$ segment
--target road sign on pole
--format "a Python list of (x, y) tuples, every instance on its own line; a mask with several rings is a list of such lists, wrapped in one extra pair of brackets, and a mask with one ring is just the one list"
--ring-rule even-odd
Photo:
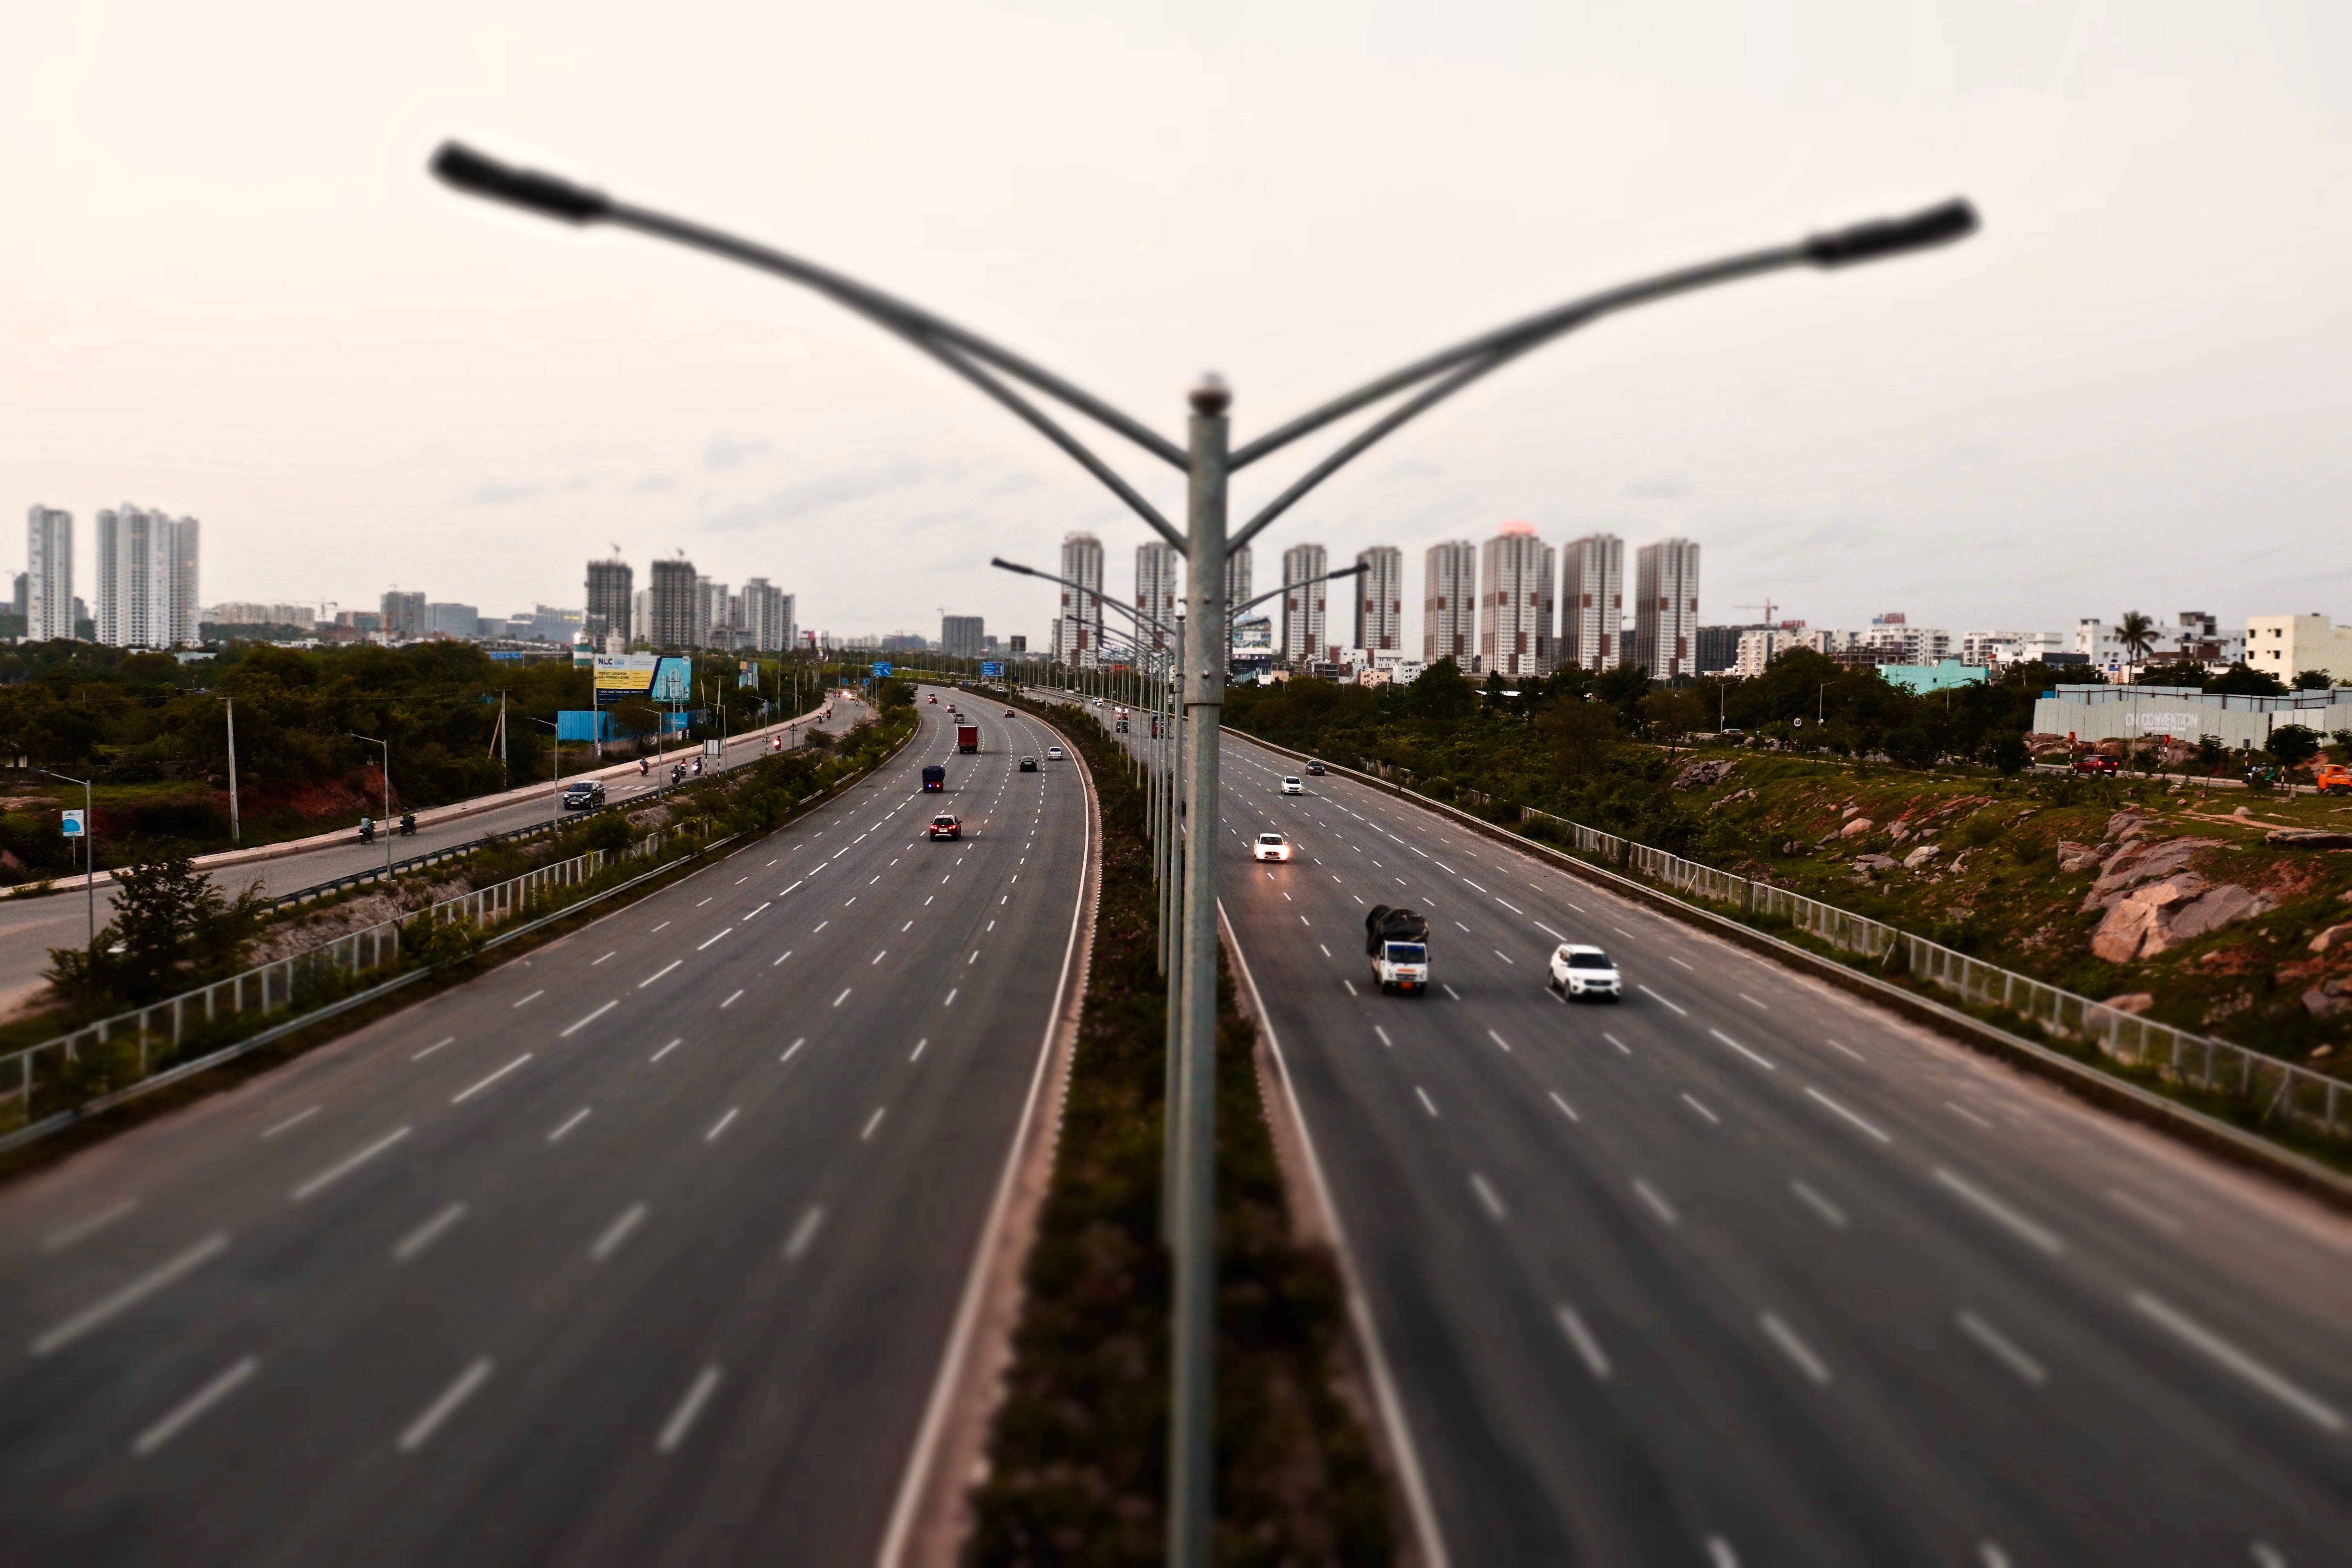
[(877, 661), (872, 664), (872, 672), (875, 677), (885, 678), (891, 676), (893, 672), (893, 666), (890, 662), (883, 661)]
[(1003, 677), (1004, 666), (1001, 661), (983, 661), (981, 666), (981, 674), (985, 679), (998, 679)]
[(62, 814), (62, 833), (65, 837), (75, 838), (86, 837), (86, 822), (84, 811), (78, 809), (67, 809)]

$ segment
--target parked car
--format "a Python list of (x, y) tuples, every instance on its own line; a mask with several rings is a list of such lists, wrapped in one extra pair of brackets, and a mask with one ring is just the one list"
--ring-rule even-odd
[(1303, 781), (1297, 775), (1286, 775), (1282, 778), (1280, 785), (1280, 793), (1286, 795), (1304, 795)]
[(565, 810), (594, 809), (605, 805), (605, 787), (602, 782), (594, 780), (575, 781), (564, 788), (562, 797), (562, 808)]
[(929, 837), (935, 841), (941, 838), (960, 839), (961, 834), (960, 819), (954, 813), (941, 812), (935, 816), (929, 826)]
[(1602, 995), (1611, 1000), (1622, 1000), (1622, 978), (1612, 960), (1598, 946), (1565, 942), (1555, 949), (1549, 962), (1549, 987), (1570, 999)]
[(1021, 772), (1034, 772), (1038, 770), (1038, 764), (1036, 757), (1033, 755), (1024, 755), (1020, 758), (1018, 767)]
[(1277, 832), (1263, 832), (1257, 835), (1253, 846), (1254, 859), (1260, 861), (1274, 861), (1287, 862), (1292, 858), (1293, 847), (1285, 836)]

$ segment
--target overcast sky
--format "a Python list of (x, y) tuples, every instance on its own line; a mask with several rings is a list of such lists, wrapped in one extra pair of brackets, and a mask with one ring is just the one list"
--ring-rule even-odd
[[(1145, 529), (1040, 440), (906, 346), (793, 288), (629, 234), (558, 226), (447, 192), (424, 168), (445, 136), (771, 242), (864, 277), (1010, 343), (1174, 435), (1202, 369), (1232, 381), (1238, 437), (1429, 349), (1596, 286), (1965, 193), (1987, 225), (1968, 245), (1871, 268), (1780, 276), (1628, 315), (1554, 345), (1393, 437), (1274, 529), (1264, 543), (1406, 549), (1409, 638), (1418, 647), (1423, 548), (1526, 519), (1551, 543), (1596, 530), (1704, 543), (1702, 620), (1744, 620), (1769, 595), (1782, 616), (1847, 626), (1890, 609), (1936, 626), (2055, 629), (2126, 610), (2352, 614), (2352, 6), (2257, 0), (1732, 0), (1646, 4), (1041, 0), (872, 5), (493, 0), (397, 5), (76, 3), (11, 8), (0, 151), (0, 495), (74, 511), (87, 596), (95, 510), (131, 501), (203, 520), (205, 599), (313, 599), (367, 608), (395, 584), (495, 612), (583, 601), (583, 562), (616, 542), (635, 565), (677, 550), (725, 581), (762, 574), (797, 594), (806, 627), (936, 634), (941, 607), (1042, 638), (1049, 591), (985, 568), (994, 552), (1048, 565), (1066, 530), (1097, 531), (1121, 592)], [(1175, 473), (1104, 436), (1100, 447), (1180, 517)], [(1269, 464), (1235, 487), (1239, 514), (1298, 470)], [(10, 521), (0, 563), (22, 569), (24, 532)]]

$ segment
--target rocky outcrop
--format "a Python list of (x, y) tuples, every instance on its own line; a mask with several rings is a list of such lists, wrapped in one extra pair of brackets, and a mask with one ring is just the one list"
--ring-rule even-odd
[(1856, 857), (1853, 864), (1868, 874), (1882, 871), (1891, 871), (1897, 868), (1898, 863), (1893, 857), (1881, 854), (1864, 854)]
[(1906, 869), (1915, 869), (1940, 852), (1940, 846), (1929, 844), (1916, 847), (1904, 857), (1901, 863)]
[(2056, 847), (2059, 868), (2062, 872), (2076, 872), (2099, 867), (2112, 851), (2112, 847), (2101, 845), (2087, 845), (2061, 839)]
[(2314, 1017), (2326, 1018), (2352, 1009), (2352, 976), (2340, 976), (2331, 978), (2304, 992), (2300, 999), (2306, 1011)]
[(1678, 791), (1709, 787), (1722, 781), (1737, 764), (1733, 759), (1707, 759), (1690, 763), (1681, 770), (1671, 786)]
[(2331, 849), (2352, 848), (2352, 833), (2289, 827), (2273, 829), (2265, 835), (2264, 844), (2272, 847), (2305, 849)]
[(2105, 863), (2103, 871), (2085, 893), (2081, 908), (2084, 912), (2113, 907), (2126, 889), (2171, 876), (2185, 869), (2189, 860), (2204, 849), (2221, 847), (2222, 841), (2186, 837), (2161, 840), (2142, 839), (2120, 846)]
[(2156, 996), (2148, 991), (2116, 995), (2106, 999), (2103, 1005), (2114, 1010), (2136, 1016), (2142, 1014), (2154, 1005)]
[(2308, 945), (2310, 952), (2323, 953), (2352, 939), (2352, 921), (2329, 926), (2312, 939)]
[(2116, 964), (2147, 959), (2231, 923), (2268, 910), (2273, 904), (2268, 897), (2235, 884), (2213, 884), (2198, 872), (2183, 870), (2155, 883), (2119, 895), (2109, 904), (2106, 914), (2090, 941), (2094, 955)]
[(1872, 820), (1866, 817), (1856, 816), (1844, 824), (1838, 833), (1840, 839), (1853, 839), (1868, 834), (1874, 826)]

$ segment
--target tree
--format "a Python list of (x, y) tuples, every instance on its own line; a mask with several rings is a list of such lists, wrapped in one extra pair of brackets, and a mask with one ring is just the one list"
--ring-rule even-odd
[(1408, 688), (1407, 710), (1412, 717), (1450, 721), (1465, 716), (1475, 703), (1474, 690), (1454, 659), (1447, 657), (1426, 668)]
[(2172, 663), (2151, 666), (2142, 668), (2135, 684), (2149, 686), (2174, 687), (2200, 689), (2205, 686), (2209, 673), (2201, 664), (2186, 659)]
[(2332, 689), (2336, 684), (2335, 679), (2328, 671), (2313, 669), (2301, 671), (2294, 678), (2294, 686), (2296, 690), (2324, 690)]
[(2308, 761), (2317, 753), (2323, 738), (2318, 731), (2301, 724), (2282, 724), (2272, 729), (2265, 750), (2284, 767), (2293, 768)]
[(1600, 701), (1562, 699), (1547, 705), (1535, 715), (1536, 727), (1550, 742), (1561, 773), (1577, 779), (1597, 772), (1604, 764), (1619, 733), (1615, 712), (1608, 704)]
[(48, 979), (58, 991), (86, 998), (111, 997), (140, 1005), (152, 1002), (236, 968), (265, 912), (267, 900), (256, 885), (232, 901), (194, 864), (184, 847), (172, 846), (142, 863), (117, 872), (114, 918), (99, 931), (90, 950), (52, 949)]
[(2022, 736), (2012, 731), (2004, 731), (1994, 738), (1990, 748), (1990, 760), (2002, 775), (2012, 778), (2021, 773), (2030, 761), (2031, 753)]
[(2225, 673), (2208, 681), (2206, 690), (2210, 693), (2255, 696), (2276, 696), (2285, 694), (2286, 689), (2276, 678), (2239, 662), (2232, 664)]
[(2134, 663), (2145, 663), (2154, 647), (2157, 627), (2153, 618), (2141, 612), (2133, 609), (2123, 614), (2117, 625), (2117, 637)]

